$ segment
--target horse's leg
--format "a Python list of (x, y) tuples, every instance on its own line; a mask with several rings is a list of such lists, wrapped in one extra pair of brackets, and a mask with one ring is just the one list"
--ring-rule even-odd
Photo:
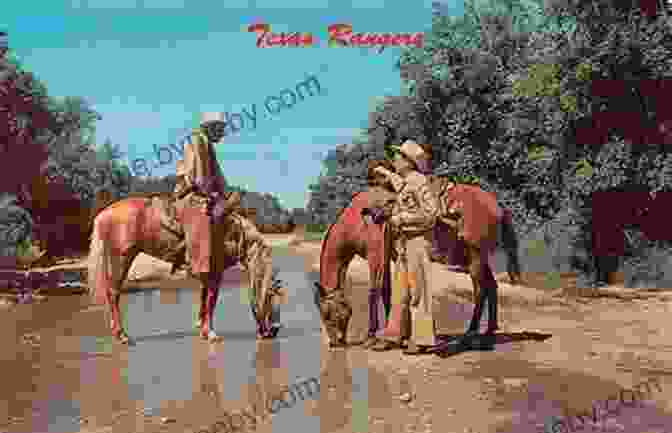
[(207, 310), (206, 312), (207, 304), (207, 297), (208, 289), (206, 284), (201, 283), (200, 294), (200, 305), (199, 310), (198, 317), (195, 323), (195, 328), (200, 329), (202, 328), (207, 317), (206, 318)]
[(112, 266), (119, 266), (119, 274), (113, 271), (113, 275), (118, 275), (118, 278), (112, 282), (112, 290), (106, 294), (107, 300), (111, 310), (111, 327), (113, 335), (123, 344), (128, 344), (129, 338), (123, 326), (123, 319), (120, 308), (121, 289), (133, 262), (139, 253), (138, 249), (131, 249), (121, 255), (120, 261), (113, 261)]
[(208, 339), (211, 343), (220, 339), (214, 328), (214, 315), (217, 305), (219, 289), (222, 277), (222, 272), (212, 271), (210, 274), (210, 283), (208, 287), (206, 311), (207, 311), (207, 317)]
[(498, 286), (491, 267), (492, 255), (495, 247), (483, 244), (478, 248), (470, 246), (470, 272), (475, 292), (478, 291), (475, 295), (476, 300), (473, 315), (467, 332), (467, 336), (478, 334), (484, 303), (488, 301), (488, 326), (486, 334), (491, 336), (498, 329), (497, 320), (497, 292)]
[(217, 339), (216, 333), (214, 330), (214, 322), (213, 318), (216, 307), (219, 284), (221, 280), (221, 275), (214, 272), (210, 272), (206, 273), (199, 273), (198, 276), (201, 286), (202, 300), (205, 293), (205, 301), (202, 305), (203, 312), (200, 330), (200, 337), (203, 339), (207, 339), (213, 341)]
[(486, 335), (493, 335), (498, 328), (498, 295), (498, 285), (493, 272), (495, 245), (491, 247), (483, 249), (483, 253), (481, 271), (481, 280), (480, 282), (481, 290), (485, 292), (485, 297), (488, 303), (488, 324), (486, 332)]
[(472, 318), (469, 326), (466, 332), (467, 336), (478, 334), (479, 327), (482, 314), (485, 293), (480, 286), (482, 265), (481, 264), (481, 252), (479, 247), (470, 243), (465, 242), (469, 259), (469, 263), (468, 267), (474, 292), (474, 308)]
[(368, 297), (368, 325), (369, 323), (367, 338), (365, 345), (367, 348), (373, 346), (377, 341), (376, 334), (384, 329), (385, 315), (383, 292), (385, 282), (384, 279), (384, 265), (383, 258), (376, 254), (369, 254), (368, 260), (370, 276), (370, 283)]

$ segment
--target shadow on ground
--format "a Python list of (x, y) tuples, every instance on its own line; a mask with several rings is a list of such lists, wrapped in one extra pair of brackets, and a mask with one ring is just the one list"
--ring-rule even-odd
[(434, 352), (438, 356), (445, 358), (466, 352), (473, 351), (494, 350), (497, 345), (517, 342), (530, 341), (537, 341), (542, 342), (552, 337), (552, 334), (522, 331), (524, 332), (506, 333), (498, 333), (493, 336), (489, 336), (481, 335), (473, 337), (466, 337), (462, 334), (452, 335), (448, 336), (449, 342), (438, 347)]

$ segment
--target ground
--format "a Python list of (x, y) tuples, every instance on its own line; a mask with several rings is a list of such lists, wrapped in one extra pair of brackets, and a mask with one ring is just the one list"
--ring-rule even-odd
[[(322, 344), (321, 359), (326, 369), (321, 372), (321, 394), (316, 400), (303, 402), (305, 415), (319, 415), (321, 431), (332, 433), (349, 432), (504, 432), (519, 433), (544, 431), (544, 424), (554, 415), (565, 419), (572, 418), (578, 432), (582, 423), (568, 414), (579, 412), (591, 413), (596, 408), (599, 426), (612, 432), (667, 433), (672, 431), (672, 350), (667, 338), (671, 303), (666, 291), (636, 292), (615, 286), (589, 293), (573, 288), (568, 277), (566, 290), (545, 291), (527, 287), (513, 287), (502, 281), (500, 288), (502, 333), (493, 351), (469, 351), (446, 358), (431, 356), (406, 357), (397, 351), (374, 353), (357, 347), (331, 352)], [(85, 309), (86, 297), (69, 295), (58, 301), (60, 311), (48, 318), (49, 302), (12, 312), (11, 302), (4, 306), (6, 312), (0, 313), (3, 368), (15, 375), (29, 374), (31, 362), (41, 359), (34, 346), (47, 353), (44, 340), (69, 334), (67, 327), (68, 310)], [(171, 406), (172, 419), (157, 419), (144, 415), (131, 403), (117, 402), (112, 405), (108, 416), (95, 420), (82, 420), (83, 432), (173, 432), (197, 431), (196, 425), (205, 426), (216, 409), (204, 395), (196, 406), (204, 412), (195, 416), (194, 410)], [(467, 276), (446, 272), (438, 277), (446, 283), (446, 312), (454, 321), (456, 333), (462, 332), (470, 313), (471, 287)], [(363, 337), (367, 320), (366, 295), (368, 272), (365, 261), (357, 260), (351, 267), (349, 293), (353, 301), (354, 315), (349, 336), (354, 340)], [(180, 283), (181, 274), (168, 279), (169, 265), (144, 256), (137, 261), (132, 274), (144, 284), (169, 288)], [(305, 258), (307, 270), (314, 272), (319, 264), (319, 241), (301, 242), (302, 234), (268, 236), (280, 248)], [(617, 414), (603, 415), (604, 401), (622, 389), (630, 389), (649, 378), (659, 379), (660, 389), (655, 388), (634, 408), (611, 402), (609, 408)], [(0, 405), (0, 415), (18, 413), (22, 394), (30, 396), (31, 386), (13, 386), (15, 396), (1, 396), (7, 406)], [(348, 382), (354, 378), (356, 370), (365, 371), (368, 378), (366, 402), (354, 397)], [(99, 307), (87, 307), (91, 326), (103, 332)], [(43, 366), (36, 373), (57, 377), (59, 368)], [(15, 418), (0, 430), (12, 432), (22, 421)], [(258, 432), (276, 430), (267, 422), (257, 427)], [(115, 348), (112, 357), (124, 356), (121, 348)], [(543, 280), (529, 274), (526, 281)], [(110, 401), (111, 395), (105, 393), (99, 398)]]

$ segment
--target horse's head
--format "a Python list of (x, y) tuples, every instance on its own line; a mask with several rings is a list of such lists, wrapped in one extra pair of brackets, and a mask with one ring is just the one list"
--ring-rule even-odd
[(315, 286), (314, 299), (320, 313), (320, 315), (332, 345), (337, 344), (345, 345), (349, 321), (352, 315), (352, 308), (346, 298), (342, 289), (329, 291), (322, 286), (319, 282), (315, 282)]
[(279, 305), (286, 295), (286, 291), (281, 280), (277, 278), (278, 270), (273, 268), (271, 247), (261, 242), (257, 251), (248, 258), (247, 268), (249, 273), (251, 286), (254, 294), (254, 298), (250, 300), (250, 304), (252, 312), (257, 324), (258, 337), (275, 337), (280, 326), (279, 319)]

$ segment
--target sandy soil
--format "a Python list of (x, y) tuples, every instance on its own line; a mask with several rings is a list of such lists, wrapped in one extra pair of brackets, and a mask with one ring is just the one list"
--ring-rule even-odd
[[(471, 351), (446, 359), (430, 356), (409, 357), (397, 352), (365, 352), (358, 356), (370, 367), (383, 372), (383, 376), (389, 378), (385, 388), (391, 395), (375, 395), (386, 403), (374, 409), (369, 405), (368, 432), (398, 431), (398, 426), (405, 426), (404, 431), (471, 432), (543, 432), (543, 422), (553, 414), (561, 417), (583, 411), (591, 413), (594, 405), (600, 411), (604, 400), (623, 389), (631, 389), (648, 378), (659, 378), (662, 389), (649, 397), (650, 409), (624, 408), (619, 415), (605, 418), (606, 431), (643, 432), (672, 432), (672, 350), (666, 338), (672, 297), (667, 289), (650, 292), (630, 290), (616, 284), (599, 290), (581, 290), (574, 287), (572, 275), (564, 275), (563, 287), (552, 292), (530, 287), (508, 285), (506, 275), (498, 275), (500, 290), (501, 335), (494, 351)], [(455, 332), (460, 334), (471, 315), (472, 288), (468, 276), (445, 271), (436, 277), (445, 283), (445, 313), (457, 316)], [(361, 338), (366, 321), (366, 292), (368, 272), (365, 260), (354, 259), (349, 272), (353, 290), (351, 297), (360, 299), (353, 320), (359, 330), (353, 338)], [(306, 257), (309, 267), (319, 270), (319, 242), (296, 245), (295, 250)], [(523, 278), (542, 287), (540, 275), (527, 274)], [(536, 341), (532, 337), (539, 334), (551, 334), (545, 341)], [(583, 431), (578, 420), (574, 425), (577, 431)], [(546, 415), (539, 409), (548, 404)], [(533, 420), (527, 417), (538, 411)]]
[[(512, 286), (504, 282), (505, 276), (500, 276), (501, 332), (494, 351), (469, 351), (447, 358), (428, 356), (408, 357), (397, 351), (378, 353), (354, 347), (340, 353), (323, 350), (325, 359), (339, 355), (350, 369), (365, 368), (369, 370), (368, 401), (363, 409), (357, 401), (348, 400), (329, 403), (331, 391), (338, 388), (338, 381), (322, 385), (323, 394), (318, 401), (306, 402), (306, 415), (320, 416), (324, 432), (427, 432), (456, 433), (498, 432), (507, 433), (542, 432), (544, 422), (552, 415), (571, 418), (570, 414), (582, 411), (589, 412), (619, 390), (632, 388), (648, 378), (658, 378), (661, 388), (645, 397), (641, 407), (622, 407), (598, 423), (605, 431), (641, 433), (670, 433), (672, 428), (672, 347), (667, 339), (672, 296), (665, 289), (652, 292), (626, 290), (619, 286), (588, 292), (573, 288), (569, 277), (565, 288), (551, 292), (532, 287)], [(446, 284), (445, 312), (455, 319), (455, 334), (462, 332), (470, 314), (472, 290), (468, 276), (446, 271), (437, 277)], [(365, 261), (356, 259), (349, 270), (349, 288), (354, 314), (349, 336), (354, 340), (364, 337), (367, 319), (366, 296), (368, 284), (368, 270)], [(184, 275), (169, 276), (170, 265), (142, 255), (133, 266), (132, 279), (156, 287), (158, 280), (168, 287)], [(319, 242), (300, 242), (300, 234), (268, 236), (274, 245), (304, 256), (308, 272), (319, 270)], [(164, 424), (158, 421), (136, 423), (146, 432), (185, 432), (180, 424)], [(121, 430), (108, 426), (81, 432), (115, 432)], [(258, 432), (270, 431), (269, 426), (259, 426)], [(535, 281), (536, 276), (528, 275), (527, 281)], [(330, 382), (326, 372), (322, 381)], [(542, 341), (541, 334), (551, 336)]]

